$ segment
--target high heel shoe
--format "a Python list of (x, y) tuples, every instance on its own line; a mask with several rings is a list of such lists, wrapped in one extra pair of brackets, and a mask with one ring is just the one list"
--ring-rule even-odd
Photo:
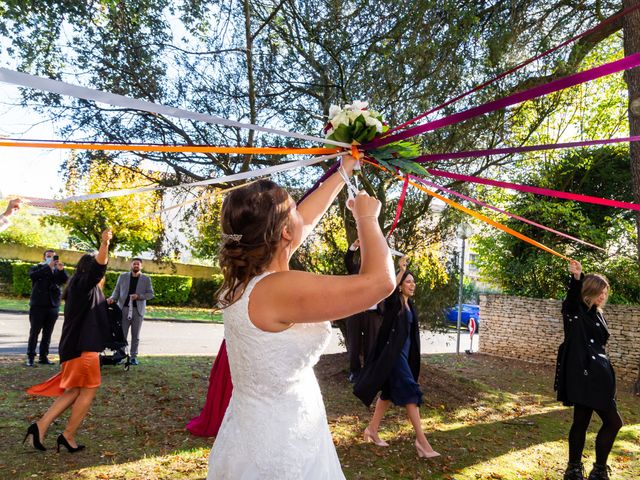
[(415, 446), (419, 457), (422, 458), (434, 458), (440, 456), (440, 454), (434, 450), (428, 451), (425, 450), (420, 443), (419, 444), (417, 440), (415, 442)]
[(367, 443), (371, 442), (378, 446), (383, 447), (388, 447), (389, 445), (388, 443), (382, 440), (378, 437), (377, 439), (372, 435), (368, 428), (366, 428), (364, 432), (364, 439)]
[(47, 450), (41, 442), (40, 440), (39, 429), (36, 423), (32, 423), (28, 428), (24, 439), (22, 443), (24, 444), (29, 436), (31, 436), (31, 445), (36, 449), (41, 451), (45, 451)]
[(85, 449), (85, 445), (77, 445), (77, 447), (72, 447), (62, 433), (57, 438), (57, 451), (59, 454), (60, 448), (61, 444), (62, 445), (66, 448), (69, 453), (75, 453), (84, 449)]

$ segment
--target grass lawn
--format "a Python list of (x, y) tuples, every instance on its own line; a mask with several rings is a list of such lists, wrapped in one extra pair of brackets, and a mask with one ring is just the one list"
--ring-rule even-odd
[[(371, 413), (355, 399), (346, 380), (346, 354), (323, 356), (316, 370), (325, 399), (330, 426), (347, 479), (519, 480), (560, 479), (567, 455), (566, 436), (570, 423), (570, 411), (555, 402), (551, 386), (553, 369), (479, 355), (468, 356), (440, 355), (424, 357), (421, 382), (426, 402), (422, 409), (423, 425), (433, 446), (444, 456), (427, 461), (418, 459), (414, 448), (412, 431), (400, 408), (392, 409), (385, 418), (379, 434), (392, 445), (386, 449), (363, 443), (361, 435)], [(46, 379), (58, 367), (26, 369), (18, 357), (0, 357), (0, 471), (0, 479), (107, 479), (111, 480), (200, 479), (205, 477), (211, 440), (191, 436), (184, 428), (186, 422), (199, 411), (204, 401), (211, 360), (199, 357), (142, 357), (142, 365), (127, 372), (118, 367), (104, 367), (103, 385), (78, 437), (89, 449), (78, 454), (56, 453), (52, 448), (63, 423), (53, 426), (45, 441), (50, 451), (38, 452), (20, 444), (27, 426), (50, 406), (51, 399), (26, 396), (22, 391), (28, 386)], [(625, 423), (611, 455), (612, 479), (640, 479), (640, 398), (628, 394), (630, 386), (620, 385), (619, 404)], [(595, 420), (588, 436), (585, 463), (592, 463), (594, 435), (599, 422)]]
[[(222, 315), (216, 310), (204, 308), (180, 307), (166, 307), (147, 305), (147, 311), (146, 320), (153, 320), (168, 319), (182, 321), (192, 321), (218, 323), (222, 324)], [(24, 312), (28, 312), (29, 308), (29, 299), (23, 298), (0, 296), (0, 310), (11, 310)]]

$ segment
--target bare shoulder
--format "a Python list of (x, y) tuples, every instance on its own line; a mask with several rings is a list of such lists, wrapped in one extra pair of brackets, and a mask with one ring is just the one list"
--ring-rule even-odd
[(283, 321), (283, 317), (282, 312), (292, 290), (291, 285), (298, 284), (304, 282), (304, 278), (313, 275), (305, 272), (295, 271), (285, 271), (283, 272), (275, 272), (259, 280), (250, 293), (248, 305), (249, 317), (250, 321), (258, 328), (264, 331), (271, 332), (277, 332), (285, 330), (291, 326), (291, 322)]

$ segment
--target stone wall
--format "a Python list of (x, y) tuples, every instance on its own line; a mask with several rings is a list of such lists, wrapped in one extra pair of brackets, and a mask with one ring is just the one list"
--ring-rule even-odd
[[(563, 329), (560, 311), (562, 302), (557, 300), (528, 298), (504, 295), (482, 295), (480, 301), (481, 336), (480, 351), (487, 354), (545, 364), (555, 364), (557, 349), (563, 339)], [(604, 313), (611, 335), (606, 349), (619, 378), (631, 382), (636, 380), (640, 363), (640, 306), (605, 305)]]
[[(220, 273), (219, 269), (205, 266), (166, 262), (158, 262), (145, 259), (143, 267), (144, 271), (148, 273), (161, 274), (166, 274), (190, 276), (196, 278), (210, 279), (213, 274)], [(41, 262), (44, 249), (9, 243), (0, 243), (0, 259), (9, 259), (36, 263)], [(70, 266), (74, 266), (84, 252), (80, 252), (60, 249), (55, 251), (60, 257), (61, 261)], [(126, 271), (130, 269), (130, 259), (121, 257), (110, 257), (109, 262), (109, 268), (118, 271)]]

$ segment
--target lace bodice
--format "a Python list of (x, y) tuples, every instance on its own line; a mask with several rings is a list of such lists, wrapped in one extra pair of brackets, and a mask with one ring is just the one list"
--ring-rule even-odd
[(276, 333), (262, 331), (251, 322), (248, 313), (248, 304), (251, 293), (256, 284), (268, 274), (263, 274), (251, 280), (242, 297), (224, 311), (223, 315), (230, 367), (234, 388), (245, 395), (258, 397), (262, 401), (280, 398), (282, 394), (296, 387), (301, 378), (309, 373), (309, 369), (314, 366), (330, 341), (331, 332), (329, 322), (317, 323), (297, 323), (284, 331)]
[(328, 344), (331, 336), (330, 322), (314, 323), (298, 323), (284, 331), (276, 333), (262, 331), (251, 322), (248, 312), (249, 299), (253, 288), (268, 272), (251, 280), (241, 298), (223, 312), (225, 336), (233, 387), (232, 397), (210, 456), (210, 467), (208, 479), (314, 479), (331, 480), (344, 479), (328, 427), (324, 405), (313, 367)]

